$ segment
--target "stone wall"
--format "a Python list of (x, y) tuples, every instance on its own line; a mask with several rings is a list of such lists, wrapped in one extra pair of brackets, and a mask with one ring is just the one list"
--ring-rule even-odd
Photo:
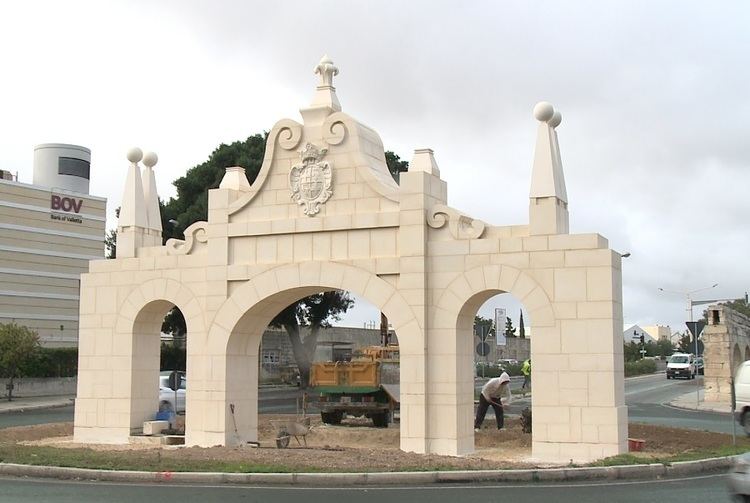
[[(77, 377), (67, 377), (65, 378), (20, 378), (14, 380), (13, 396), (20, 398), (48, 396), (59, 396), (72, 395), (76, 395)], [(6, 385), (10, 382), (6, 377), (0, 380), (0, 387), (3, 391), (2, 397), (7, 398), (7, 390)]]
[(485, 356), (480, 355), (476, 350), (481, 341), (479, 337), (475, 335), (474, 339), (475, 357), (475, 363), (493, 363), (500, 359), (514, 359), (520, 361), (527, 360), (530, 356), (530, 338), (510, 337), (506, 339), (506, 346), (497, 346), (495, 337), (488, 337), (486, 341), (489, 347), (489, 353)]
[(731, 376), (739, 365), (744, 361), (750, 359), (750, 318), (724, 305), (711, 305), (708, 310), (708, 324), (703, 332), (705, 375), (704, 379), (705, 399), (708, 402), (731, 403)]

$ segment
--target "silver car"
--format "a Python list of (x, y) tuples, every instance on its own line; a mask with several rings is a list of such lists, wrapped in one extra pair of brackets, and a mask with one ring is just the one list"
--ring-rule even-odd
[(728, 483), (730, 491), (737, 497), (746, 502), (750, 502), (750, 453), (745, 453), (737, 458), (734, 466), (728, 476)]
[(185, 412), (186, 377), (183, 372), (178, 372), (180, 379), (178, 388), (176, 391), (169, 387), (169, 381), (170, 371), (161, 371), (159, 378), (159, 411), (173, 411), (177, 413)]

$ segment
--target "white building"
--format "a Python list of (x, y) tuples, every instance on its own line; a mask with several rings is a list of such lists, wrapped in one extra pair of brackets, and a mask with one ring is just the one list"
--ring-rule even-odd
[(33, 184), (18, 182), (5, 170), (0, 177), (0, 323), (16, 323), (38, 331), (43, 346), (78, 346), (79, 282), (81, 273), (88, 272), (89, 260), (103, 258), (106, 211), (106, 199), (89, 195), (90, 151), (83, 147), (59, 144), (46, 144), (35, 147)]
[(657, 339), (650, 334), (646, 329), (641, 327), (638, 325), (632, 325), (623, 331), (623, 337), (625, 343), (636, 342), (636, 343), (640, 342), (640, 337), (643, 336), (644, 338), (644, 342), (656, 342)]

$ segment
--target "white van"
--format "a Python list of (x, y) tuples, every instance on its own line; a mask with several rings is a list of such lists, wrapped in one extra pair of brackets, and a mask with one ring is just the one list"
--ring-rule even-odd
[(735, 409), (736, 413), (736, 418), (743, 427), (746, 434), (750, 436), (750, 361), (744, 361), (738, 368), (734, 381), (736, 405)]
[(666, 370), (666, 375), (667, 379), (682, 377), (688, 379), (695, 379), (696, 375), (696, 369), (694, 355), (685, 353), (674, 353), (669, 359)]

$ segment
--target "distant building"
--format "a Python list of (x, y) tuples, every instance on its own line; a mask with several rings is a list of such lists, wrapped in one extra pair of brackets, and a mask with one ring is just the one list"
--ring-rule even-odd
[(656, 338), (651, 335), (647, 330), (643, 328), (638, 325), (633, 325), (623, 331), (624, 343), (636, 342), (640, 342), (641, 334), (644, 338), (644, 342), (656, 342)]
[(654, 325), (641, 327), (653, 338), (658, 341), (664, 339), (669, 340), (672, 334), (670, 326)]
[(60, 144), (46, 144), (35, 147), (33, 184), (19, 182), (7, 171), (0, 172), (0, 323), (14, 322), (37, 331), (43, 346), (69, 347), (78, 345), (79, 296), (80, 274), (88, 271), (89, 260), (103, 258), (106, 216), (106, 199), (89, 195), (90, 150), (80, 146)]

